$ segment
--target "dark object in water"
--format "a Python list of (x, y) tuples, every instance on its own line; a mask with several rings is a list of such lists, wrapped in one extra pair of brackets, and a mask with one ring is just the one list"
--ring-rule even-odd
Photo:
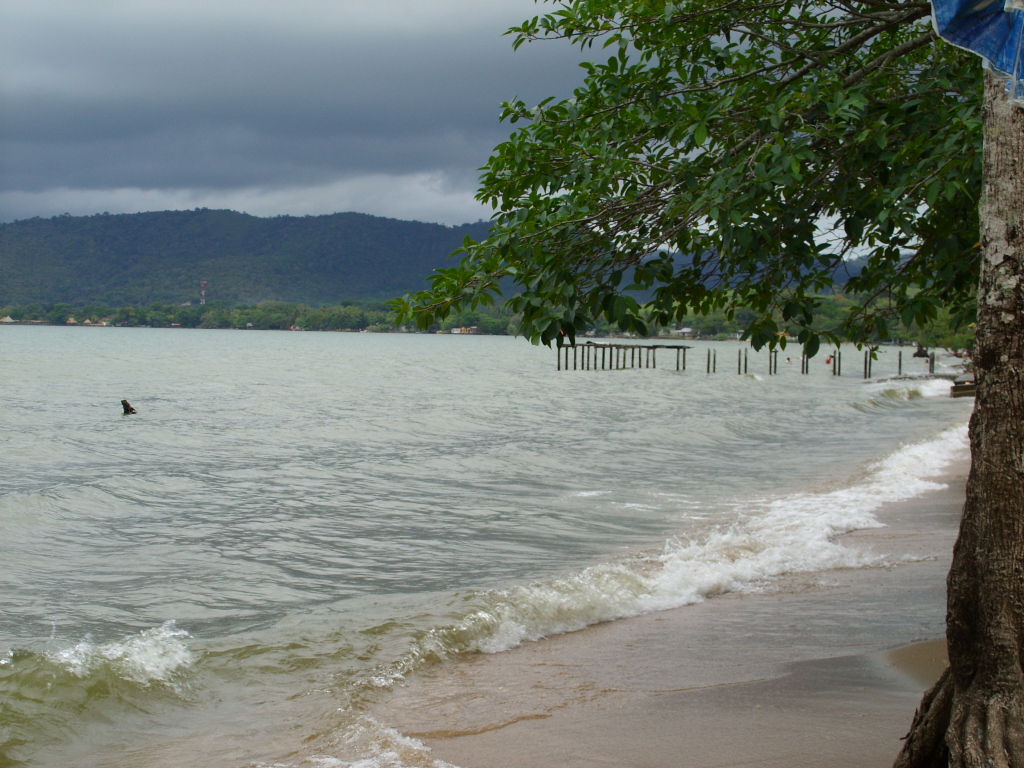
[(964, 376), (956, 379), (951, 389), (951, 397), (957, 397), (974, 396), (976, 393), (976, 383), (972, 377), (968, 376)]
[(125, 399), (121, 399), (121, 403), (123, 410), (123, 415), (135, 414), (137, 413), (136, 409)]

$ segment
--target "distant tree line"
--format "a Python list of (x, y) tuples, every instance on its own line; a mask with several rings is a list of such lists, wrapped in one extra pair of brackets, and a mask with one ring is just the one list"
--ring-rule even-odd
[[(972, 349), (974, 340), (973, 324), (963, 325), (945, 309), (938, 309), (935, 318), (922, 327), (912, 323), (899, 322), (890, 327), (887, 338), (878, 337), (877, 342), (890, 341), (917, 343), (929, 348), (942, 347), (956, 352)], [(736, 338), (753, 318), (754, 312), (747, 308), (740, 308), (731, 315), (720, 310), (701, 315), (687, 317), (678, 328), (689, 328), (694, 338), (720, 340)], [(819, 302), (816, 311), (824, 330), (830, 331), (839, 329), (851, 313), (863, 305), (855, 298), (841, 295), (816, 296)]]
[[(330, 331), (356, 331), (387, 332), (397, 330), (391, 310), (382, 302), (345, 301), (336, 305), (317, 307), (280, 301), (265, 301), (257, 304), (232, 306), (222, 302), (211, 302), (203, 305), (187, 304), (154, 303), (142, 306), (112, 307), (100, 304), (76, 305), (64, 302), (0, 307), (0, 318), (9, 317), (17, 323), (38, 323), (56, 325), (103, 325), (132, 327)], [(482, 334), (508, 334), (510, 317), (500, 309), (489, 308), (479, 312), (466, 312), (451, 316), (438, 330), (474, 326)]]
[[(8, 317), (19, 323), (127, 326), (275, 330), (391, 332), (396, 330), (393, 311), (385, 302), (351, 300), (334, 305), (317, 307), (280, 301), (266, 301), (251, 305), (230, 305), (224, 302), (211, 302), (204, 305), (157, 303), (141, 306), (112, 307), (99, 304), (77, 305), (64, 302), (0, 307), (0, 318)], [(973, 327), (957, 327), (947, 311), (939, 311), (937, 317), (924, 328), (901, 324), (891, 329), (891, 339), (958, 351), (971, 349), (973, 342)], [(751, 310), (741, 308), (731, 315), (722, 311), (689, 317), (678, 327), (655, 328), (655, 335), (671, 335), (710, 340), (736, 339), (750, 318)], [(453, 328), (471, 328), (481, 334), (500, 335), (515, 333), (516, 318), (501, 305), (454, 313), (428, 330), (449, 331)], [(860, 306), (855, 299), (839, 295), (821, 296), (818, 311), (826, 327), (839, 327), (849, 313)], [(604, 324), (593, 328), (595, 335), (614, 335), (619, 332)]]

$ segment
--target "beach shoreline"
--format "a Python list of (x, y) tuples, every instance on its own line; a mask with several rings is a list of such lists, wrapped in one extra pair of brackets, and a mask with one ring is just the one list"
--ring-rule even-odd
[(753, 765), (782, 768), (864, 768), (892, 764), (922, 694), (944, 665), (945, 581), (963, 502), (967, 463), (961, 460), (935, 479), (946, 486), (882, 508), (875, 515), (886, 527), (857, 531), (842, 537), (843, 543), (883, 557), (880, 566), (789, 575), (767, 585), (762, 592), (723, 595), (695, 605), (601, 624), (531, 643), (500, 654), (482, 654), (438, 664), (409, 680), (373, 712), (375, 718), (430, 747), (432, 759), (464, 768), (523, 768), (605, 766), (716, 768)]

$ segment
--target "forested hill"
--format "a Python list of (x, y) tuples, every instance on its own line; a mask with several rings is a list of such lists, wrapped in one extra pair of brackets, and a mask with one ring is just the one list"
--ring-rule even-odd
[(232, 211), (200, 209), (119, 215), (71, 216), (23, 220), (0, 225), (0, 306), (56, 302), (77, 304), (100, 303), (112, 306), (198, 300), (201, 280), (207, 280), (207, 299), (250, 304), (269, 299), (322, 305), (347, 299), (381, 299), (424, 288), (427, 276), (436, 268), (455, 264), (450, 255), (468, 235), (476, 239), (485, 238), (488, 226), (484, 221), (455, 227), (347, 213), (320, 216), (260, 218)]

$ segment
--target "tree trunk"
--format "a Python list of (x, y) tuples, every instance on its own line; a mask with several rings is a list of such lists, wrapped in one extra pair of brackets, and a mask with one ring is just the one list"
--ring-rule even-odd
[(987, 70), (985, 76), (985, 137), (982, 198), (980, 212), (982, 265), (979, 291), (975, 361), (978, 386), (970, 428), (972, 463), (967, 483), (965, 508), (948, 581), (947, 622), (950, 668), (923, 699), (895, 768), (1024, 768), (1024, 110), (1007, 100), (1002, 79)]

